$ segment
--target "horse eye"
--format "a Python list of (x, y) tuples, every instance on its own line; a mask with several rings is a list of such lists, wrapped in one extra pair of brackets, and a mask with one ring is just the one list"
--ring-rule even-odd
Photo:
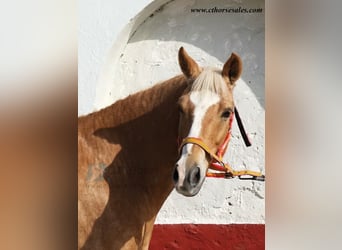
[(221, 116), (223, 118), (228, 118), (230, 116), (231, 112), (230, 110), (227, 110), (223, 112)]

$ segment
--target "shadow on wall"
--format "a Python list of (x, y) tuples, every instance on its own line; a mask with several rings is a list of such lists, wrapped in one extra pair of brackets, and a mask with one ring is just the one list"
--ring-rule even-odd
[[(215, 0), (210, 2), (203, 0), (192, 1), (175, 0), (168, 2), (152, 14), (134, 30), (132, 30), (127, 46), (142, 44), (139, 53), (139, 58), (148, 58), (153, 61), (158, 62), (158, 58), (153, 58), (153, 51), (142, 48), (146, 45), (145, 41), (155, 41), (154, 46), (160, 44), (164, 46), (160, 51), (166, 50), (165, 43), (184, 43), (189, 44), (205, 52), (222, 63), (226, 61), (232, 51), (240, 55), (243, 61), (244, 67), (242, 78), (253, 92), (260, 105), (264, 108), (264, 94), (265, 90), (264, 77), (265, 40), (264, 7), (264, 1), (242, 1), (239, 3), (232, 1)], [(227, 9), (232, 8), (263, 8), (262, 13), (195, 13), (191, 11), (195, 9), (209, 9), (214, 7)], [(204, 52), (195, 54), (189, 49), (189, 53), (202, 65), (206, 65), (206, 59), (202, 57)], [(161, 62), (164, 55), (158, 55)], [(176, 45), (174, 50), (179, 49)], [(158, 47), (154, 48), (157, 52)], [(168, 58), (166, 54), (164, 58)]]

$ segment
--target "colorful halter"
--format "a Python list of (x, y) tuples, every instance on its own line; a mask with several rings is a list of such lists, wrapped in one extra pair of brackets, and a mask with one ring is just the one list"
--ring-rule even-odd
[(262, 173), (254, 171), (248, 170), (243, 170), (239, 171), (233, 170), (229, 164), (223, 162), (223, 156), (227, 149), (228, 145), (231, 135), (231, 131), (233, 119), (235, 114), (239, 129), (247, 147), (251, 146), (249, 139), (245, 131), (240, 117), (238, 111), (235, 107), (232, 113), (229, 118), (229, 129), (224, 141), (215, 154), (211, 152), (210, 148), (205, 144), (201, 138), (188, 137), (183, 139), (179, 147), (180, 154), (184, 145), (189, 144), (194, 144), (202, 148), (211, 158), (209, 168), (217, 172), (207, 172), (207, 177), (228, 178), (239, 177), (239, 179), (248, 180), (255, 180), (264, 181), (265, 177)]

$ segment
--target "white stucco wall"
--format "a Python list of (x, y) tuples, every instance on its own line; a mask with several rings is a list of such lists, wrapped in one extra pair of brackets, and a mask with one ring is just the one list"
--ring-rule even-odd
[(102, 71), (105, 63), (114, 41), (118, 38), (119, 34), (135, 15), (151, 2), (151, 0), (127, 0), (123, 1), (113, 0), (103, 0), (99, 1), (89, 0), (83, 0), (78, 3), (79, 9), (79, 23), (78, 42), (79, 46), (78, 53), (78, 66), (79, 76), (78, 93), (79, 104), (78, 113), (80, 115), (94, 111), (94, 104), (96, 93), (96, 86), (98, 81), (99, 75)]
[[(254, 144), (249, 148), (245, 147), (235, 123), (228, 152), (224, 157), (234, 168), (241, 169), (264, 170), (264, 23), (264, 12), (261, 14), (191, 13), (190, 8), (227, 8), (231, 7), (264, 8), (264, 2), (255, 0), (245, 1), (240, 0), (228, 1), (181, 0), (167, 1), (132, 1), (116, 3), (108, 0), (95, 3), (88, 1), (80, 2), (79, 71), (79, 114), (84, 114), (106, 106), (130, 94), (149, 87), (159, 81), (167, 79), (181, 72), (177, 63), (177, 53), (180, 46), (184, 46), (187, 51), (200, 65), (221, 67), (232, 51), (241, 56), (244, 66), (242, 77), (237, 84), (234, 95), (236, 104), (244, 121), (244, 125)], [(174, 191), (165, 203), (158, 216), (156, 223), (264, 223), (264, 209), (265, 183), (250, 181), (211, 179), (207, 178), (199, 194), (192, 198), (184, 197)]]

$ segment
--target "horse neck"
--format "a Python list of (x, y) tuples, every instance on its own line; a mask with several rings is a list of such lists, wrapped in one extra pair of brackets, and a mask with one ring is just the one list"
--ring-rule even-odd
[[(125, 169), (125, 175), (136, 175), (137, 170), (146, 174), (139, 176), (142, 180), (141, 183), (151, 181), (147, 179), (157, 175), (167, 177), (171, 182), (171, 173), (173, 165), (178, 155), (178, 150), (177, 146), (179, 115), (178, 114), (177, 101), (187, 86), (186, 80), (184, 76), (180, 75), (170, 79), (147, 90), (139, 92), (115, 103), (104, 109), (79, 119), (79, 130), (83, 135), (90, 136), (94, 135), (102, 142), (99, 144), (120, 145), (121, 149), (118, 155), (114, 157), (114, 160), (108, 170), (108, 175), (121, 175), (118, 169)], [(112, 155), (111, 147), (102, 147), (101, 151), (101, 155)]]
[(165, 111), (164, 116), (154, 117), (156, 119), (160, 118), (162, 122), (164, 117), (176, 114), (169, 111), (174, 111), (175, 105), (180, 95), (182, 94), (186, 87), (186, 80), (183, 75), (179, 75), (156, 85), (148, 89), (129, 96), (127, 98), (120, 100), (109, 106), (101, 110), (79, 118), (78, 125), (79, 123), (79, 132), (90, 133), (102, 128), (107, 128), (119, 126), (136, 119), (161, 107), (169, 108)]

